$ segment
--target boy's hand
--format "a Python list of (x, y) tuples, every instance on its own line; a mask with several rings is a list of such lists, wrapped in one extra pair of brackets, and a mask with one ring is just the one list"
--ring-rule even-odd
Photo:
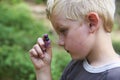
[(45, 43), (42, 38), (38, 38), (37, 44), (35, 44), (31, 50), (28, 52), (30, 53), (30, 57), (34, 65), (35, 69), (39, 71), (40, 70), (41, 71), (42, 69), (42, 71), (49, 67), (50, 68), (52, 56), (52, 52), (51, 45), (48, 45), (48, 47), (45, 47)]

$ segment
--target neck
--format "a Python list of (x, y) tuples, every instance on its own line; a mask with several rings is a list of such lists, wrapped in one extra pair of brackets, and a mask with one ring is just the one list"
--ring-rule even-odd
[(106, 64), (112, 62), (119, 61), (120, 60), (118, 54), (116, 54), (113, 48), (112, 43), (111, 37), (110, 33), (106, 34), (107, 33), (103, 33), (101, 34), (97, 34), (97, 36), (95, 42), (94, 48), (90, 53), (87, 58), (87, 59), (91, 65), (96, 66), (98, 66)]

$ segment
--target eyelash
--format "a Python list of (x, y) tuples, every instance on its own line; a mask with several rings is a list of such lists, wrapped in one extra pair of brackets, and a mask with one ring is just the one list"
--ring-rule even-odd
[(61, 29), (60, 32), (61, 33), (65, 35), (67, 33), (67, 29)]

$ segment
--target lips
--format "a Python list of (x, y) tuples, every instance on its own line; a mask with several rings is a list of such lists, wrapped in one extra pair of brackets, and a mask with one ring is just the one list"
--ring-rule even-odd
[(65, 49), (65, 51), (69, 53), (69, 50)]
[(66, 51), (69, 53), (69, 51), (67, 49)]
[(64, 47), (65, 51), (69, 53), (69, 51), (66, 47), (65, 49), (65, 45)]

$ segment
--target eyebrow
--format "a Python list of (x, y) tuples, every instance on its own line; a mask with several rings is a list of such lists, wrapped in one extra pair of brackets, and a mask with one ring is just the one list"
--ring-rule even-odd
[(56, 27), (57, 30), (66, 29), (68, 27), (62, 26), (64, 25), (60, 25)]

